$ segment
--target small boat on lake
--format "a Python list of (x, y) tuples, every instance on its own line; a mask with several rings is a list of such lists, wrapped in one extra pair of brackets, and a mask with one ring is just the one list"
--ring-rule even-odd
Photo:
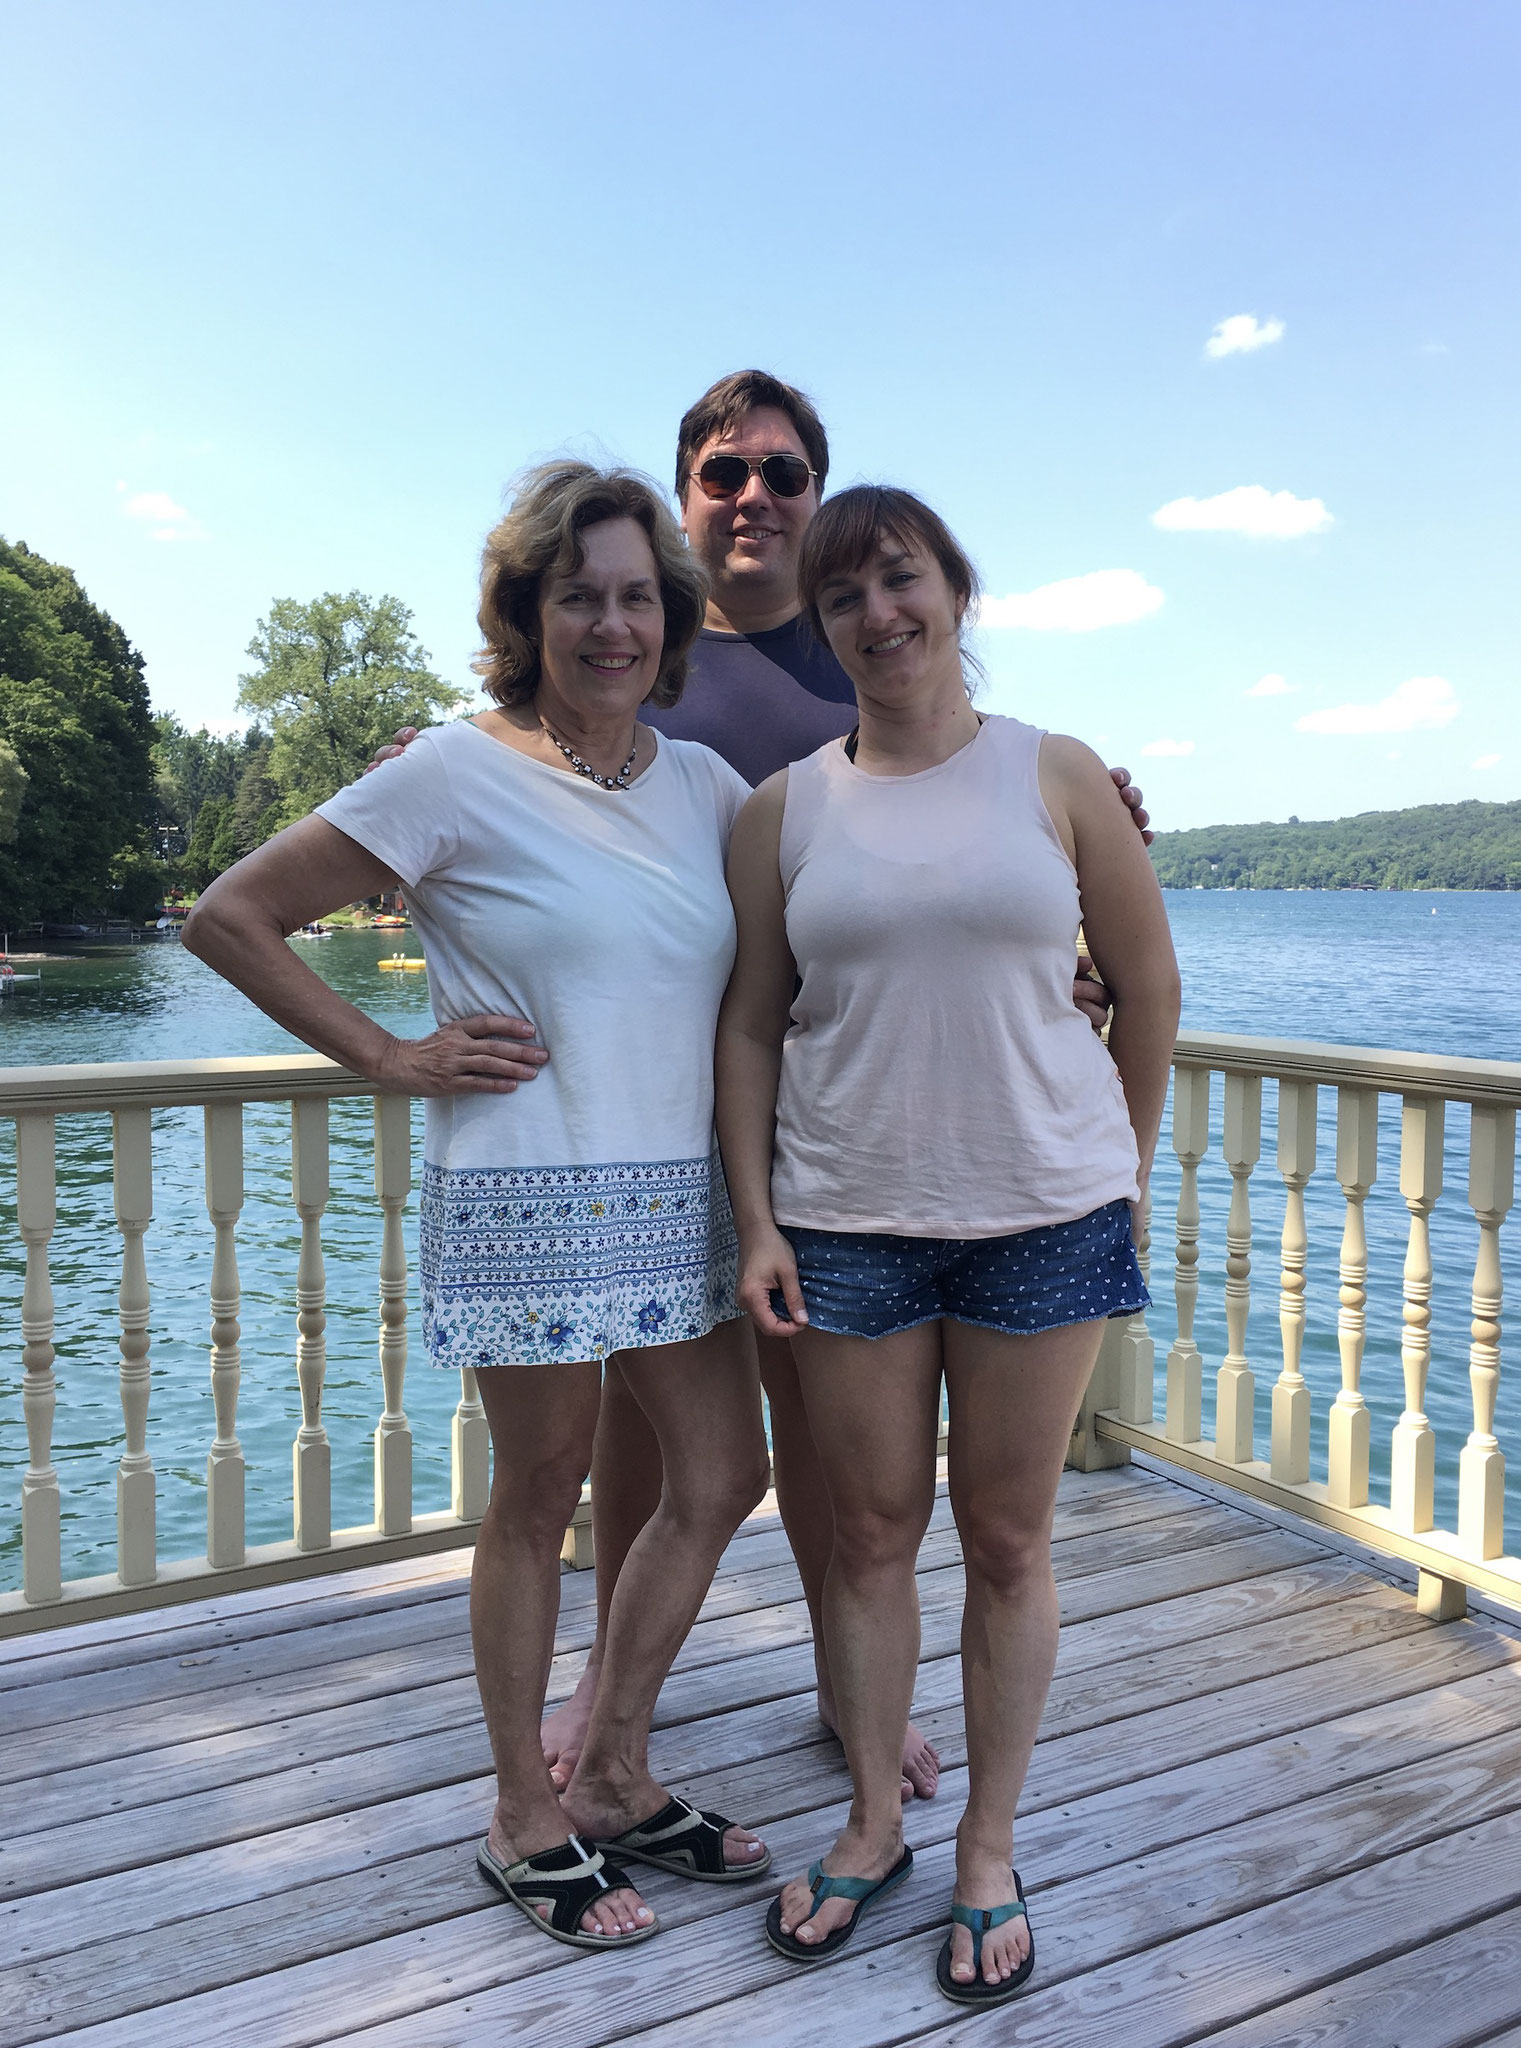
[(293, 939), (308, 940), (329, 939), (333, 934), (333, 928), (324, 926), (319, 923), (305, 924), (298, 930), (290, 935)]

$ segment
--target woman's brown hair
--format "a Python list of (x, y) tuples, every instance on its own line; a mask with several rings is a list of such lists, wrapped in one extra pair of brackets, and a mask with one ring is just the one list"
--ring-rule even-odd
[(471, 663), (489, 695), (504, 707), (531, 700), (541, 681), (539, 598), (546, 575), (573, 575), (585, 564), (584, 532), (609, 519), (632, 518), (647, 534), (656, 564), (664, 616), (664, 640), (660, 669), (648, 701), (663, 709), (678, 702), (686, 679), (688, 657), (705, 617), (708, 587), (705, 573), (688, 549), (656, 486), (637, 472), (624, 468), (601, 469), (584, 462), (563, 459), (536, 466), (519, 477), (508, 511), (488, 535), (483, 552), (478, 620), (486, 645)]

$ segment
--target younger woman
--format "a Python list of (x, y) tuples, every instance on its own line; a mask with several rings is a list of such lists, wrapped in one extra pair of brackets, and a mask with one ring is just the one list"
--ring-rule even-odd
[[(960, 633), (977, 588), (971, 564), (937, 515), (905, 491), (862, 486), (828, 500), (807, 531), (799, 570), (804, 607), (856, 688), (859, 727), (761, 785), (737, 821), (729, 857), (740, 949), (718, 1028), (719, 1131), (741, 1247), (740, 1299), (763, 1334), (791, 1334), (836, 1523), (823, 1619), (854, 1798), (840, 1838), (771, 1905), (767, 1936), (781, 1953), (806, 1964), (838, 1954), (867, 1904), (910, 1874), (899, 1795), (899, 1751), (920, 1647), (914, 1560), (932, 1507), (942, 1377), (950, 1407), (950, 1495), (967, 1565), (962, 1647), (970, 1790), (958, 1833), (952, 1926), (937, 1967), (941, 1990), (961, 2004), (1001, 2002), (1033, 1969), (1033, 1942), (1011, 1851), (1014, 1814), (1054, 1664), (1059, 1616), (1048, 1548), (1058, 1474), (1106, 1317), (1134, 1314), (1147, 1301), (1132, 1246), (1132, 1217), (1152, 1162), (1179, 1008), (1178, 979), (1160, 893), (1140, 840), (1102, 762), (1079, 742), (972, 709), (964, 682)], [(1114, 1005), (1107, 1051), (1071, 1004), (1071, 971), (1079, 920)]]

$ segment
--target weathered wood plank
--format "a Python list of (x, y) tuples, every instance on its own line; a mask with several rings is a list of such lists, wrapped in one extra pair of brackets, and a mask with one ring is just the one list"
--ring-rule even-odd
[[(228, 1829), (262, 1833), (298, 1799), (304, 1813), (335, 1812), (370, 1801), (376, 1767), (410, 1771), (413, 1782), (435, 1785), (482, 1767), (478, 1724), (467, 1686), (455, 1686), (451, 1704), (460, 1721), (442, 1735), (387, 1745), (387, 1759), (349, 1757), (272, 1772), (260, 1780), (259, 1801), (251, 1805), (242, 1781), (119, 1812), (105, 1812), (43, 1833), (0, 1838), (0, 1899), (47, 1887), (61, 1854), (70, 1866), (105, 1872), (170, 1854), (228, 1839)], [(1313, 1659), (1315, 1638), (1303, 1632), (1288, 1646), (1254, 1631), (1255, 1643), (1232, 1657), (1221, 1647), (1239, 1631), (1216, 1632), (1181, 1663), (1158, 1649), (1132, 1656), (1133, 1614), (1125, 1610), (1066, 1628), (1047, 1717), (1108, 1718), (1155, 1703), (1158, 1684), (1189, 1687), (1200, 1655), (1224, 1664), (1235, 1683), (1252, 1674), (1251, 1655), (1303, 1662)], [(761, 1703), (790, 1698), (786, 1718), (814, 1736), (812, 1647), (807, 1644), (679, 1671), (667, 1683), (657, 1716), (656, 1769), (675, 1778), (732, 1762), (733, 1716)], [(924, 1646), (932, 1661), (922, 1665), (916, 1699), (926, 1710), (960, 1700), (959, 1583), (952, 1574), (934, 1574), (947, 1580), (943, 1602), (925, 1601)], [(1159, 1562), (1151, 1568), (1175, 1593), (1168, 1606), (1174, 1639), (1195, 1635), (1201, 1617), (1187, 1612), (1177, 1589), (1191, 1579), (1207, 1586), (1223, 1577), (1221, 1553), (1250, 1555), (1260, 1565), (1295, 1549), (1295, 1539), (1273, 1533)], [(1390, 1589), (1376, 1588), (1346, 1603), (1356, 1613), (1338, 1624), (1336, 1643), (1348, 1647), (1372, 1633), (1429, 1627)], [(411, 1672), (414, 1684), (447, 1660), (435, 1647), (419, 1674), (420, 1651), (364, 1660), (369, 1692), (385, 1701)], [(63, 1732), (43, 1732), (12, 1742), (47, 1761), (69, 1755)], [(772, 1716), (760, 1716), (747, 1731), (753, 1757), (778, 1747)], [(1126, 1658), (1129, 1683), (1121, 1693), (1109, 1674), (1116, 1658)], [(1103, 1668), (1084, 1688), (1072, 1674), (1096, 1663)], [(1317, 1570), (1353, 1580), (1343, 1567), (1320, 1565)], [(238, 1710), (246, 1724), (253, 1714), (246, 1701)], [(1093, 1587), (1124, 1573), (1097, 1575)]]
[(1413, 2048), (1465, 2048), (1481, 2042), (1492, 2048), (1521, 2039), (1521, 1909), (1511, 1909), (1437, 1940), (1380, 1959), (1373, 1968), (1358, 1972), (1210, 2037), (1210, 2048)]
[[(0, 1693), (50, 1680), (194, 1655), (401, 1607), (453, 1602), (463, 1617), (472, 1552), (467, 1549), (408, 1560), (366, 1571), (256, 1590), (227, 1599), (127, 1616), (0, 1644)], [(1202, 1507), (1215, 1507), (1222, 1520), (1198, 1525), (1227, 1531), (1231, 1515), (1237, 1531), (1263, 1525), (1250, 1515), (1150, 1479), (1141, 1486), (1124, 1484), (1121, 1474), (1064, 1475), (1052, 1537), (1056, 1547), (1085, 1535), (1188, 1516)], [(770, 1596), (753, 1584), (753, 1575), (773, 1573), (778, 1584), (796, 1567), (775, 1515), (745, 1526), (727, 1549), (714, 1582), (727, 1613), (761, 1605)], [(937, 1505), (922, 1555), (925, 1565), (958, 1562), (961, 1548), (944, 1498)], [(561, 1584), (561, 1619), (592, 1613), (595, 1582), (589, 1574), (566, 1573)], [(1122, 1484), (1075, 1492), (1076, 1481), (1108, 1480), (1115, 1475)], [(312, 1655), (327, 1657), (314, 1641)]]
[[(949, 2026), (932, 1975), (954, 1868), (952, 1844), (939, 1843), (921, 1855), (914, 1880), (864, 1920), (850, 1955), (820, 1977), (795, 1971), (761, 1942), (758, 1900), (689, 1918), (685, 1899), (673, 1896), (670, 1926), (651, 1948), (601, 1959), (595, 1969), (541, 1965), (525, 1980), (519, 1955), (505, 1947), (491, 1959), (479, 1923), (396, 1937), (260, 1980), (257, 2016), (242, 1988), (161, 2007), (154, 2013), (155, 2048), (186, 2048), (203, 2040), (291, 2048), (339, 2038), (354, 2048), (469, 2048), (501, 2031), (526, 2048), (594, 2048), (638, 2034), (642, 2048), (702, 2048), (725, 2038), (781, 2039), (792, 2048), (877, 2048), (932, 2027), (931, 2040), (1061, 2043), (1122, 2039), (1141, 2048), (1169, 2048), (1237, 2018), (1253, 1999), (1264, 2007), (1404, 1945), (1514, 1904), (1521, 1893), (1521, 1814), (1489, 1807), (1521, 1796), (1508, 1782), (1521, 1742), (1516, 1732), (1463, 1752), (1471, 1769), (1477, 1747), (1492, 1753), (1460, 1799), (1444, 1786), (1441, 1763), (1399, 1773), (1393, 1834), (1380, 1835), (1389, 1807), (1357, 1787), (1196, 1843), (1069, 1886), (1032, 1887), (1042, 1984), (1001, 2021)], [(1428, 1796), (1478, 1816), (1457, 1833), (1433, 1838)], [(72, 2036), (84, 2048), (126, 2048), (119, 2022)], [(388, 2009), (399, 2017), (366, 2028), (361, 2015)], [(1400, 1852), (1362, 1867), (1384, 1844)], [(1420, 1846), (1399, 1849), (1413, 1830)], [(1272, 1966), (1251, 1974), (1259, 1954)]]
[[(338, 1623), (325, 1634), (326, 1657), (314, 1666), (303, 1633), (175, 1661), (172, 1676), (161, 1665), (128, 1667), (101, 1680), (49, 1681), (21, 1694), (0, 1759), (0, 1783), (222, 1734), (280, 1717), (472, 1674), (473, 1660), (461, 1613), (451, 1629), (426, 1607)], [(1076, 1618), (1128, 1608), (1140, 1597), (1161, 1601), (1206, 1585), (1230, 1583), (1328, 1553), (1296, 1535), (1249, 1525), (1251, 1533), (1132, 1568), (1082, 1570), (1063, 1604)], [(810, 1684), (812, 1649), (805, 1608), (798, 1600), (784, 1623), (767, 1615), (757, 1620), (752, 1639), (700, 1622), (682, 1650), (677, 1669), (691, 1671), (715, 1658), (723, 1668), (714, 1677), (725, 1699), (698, 1709), (786, 1692)], [(924, 1576), (925, 1655), (944, 1654), (959, 1636), (960, 1578), (949, 1569)], [(590, 1615), (568, 1634), (580, 1648), (562, 1651), (552, 1677), (551, 1694), (573, 1687), (591, 1637)], [(1096, 1549), (1067, 1545), (1064, 1575), (1105, 1557), (1115, 1539), (1101, 1534), (1090, 1540)], [(67, 1718), (65, 1696), (97, 1695), (89, 1717)], [(768, 1651), (763, 1637), (779, 1629), (790, 1648)], [(945, 1641), (935, 1634), (936, 1616), (945, 1622)], [(664, 1700), (657, 1721), (670, 1718)]]
[[(1134, 1856), (1202, 1836), (1224, 1825), (1483, 1740), (1514, 1724), (1521, 1699), (1521, 1672), (1513, 1667), (1428, 1694), (1229, 1753), (1218, 1763), (1188, 1765), (1073, 1800), (1073, 1760), (1052, 1771), (1038, 1749), (1021, 1820), (1021, 1854), (1049, 1885), (1108, 1866), (1117, 1840)], [(151, 1935), (136, 1934), (65, 1951), (63, 1955), (0, 1972), (0, 2006), (20, 2040), (152, 2007), (170, 1980), (181, 1998), (354, 1946), (357, 1928), (370, 1941), (469, 1912), (488, 1903), (472, 1869), (466, 1842), (176, 1923)], [(918, 1849), (950, 1837), (966, 1793), (965, 1771), (947, 1772), (939, 1802), (910, 1814), (911, 1835)], [(844, 1803), (807, 1818), (815, 1841), (822, 1842), (844, 1816)]]

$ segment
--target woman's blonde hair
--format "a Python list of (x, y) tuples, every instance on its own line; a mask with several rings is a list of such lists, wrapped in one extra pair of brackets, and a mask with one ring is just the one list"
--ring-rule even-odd
[(632, 518), (647, 534), (656, 563), (664, 615), (664, 640), (659, 674), (648, 700), (662, 709), (678, 702), (686, 679), (688, 655), (704, 620), (708, 589), (705, 573), (686, 547), (677, 524), (652, 481), (627, 468), (599, 469), (584, 461), (562, 460), (539, 465), (519, 477), (508, 511), (488, 536), (483, 551), (478, 621), (486, 644), (471, 664), (488, 694), (504, 707), (531, 700), (541, 680), (539, 599), (545, 576), (575, 574), (585, 562), (584, 533), (609, 519)]

